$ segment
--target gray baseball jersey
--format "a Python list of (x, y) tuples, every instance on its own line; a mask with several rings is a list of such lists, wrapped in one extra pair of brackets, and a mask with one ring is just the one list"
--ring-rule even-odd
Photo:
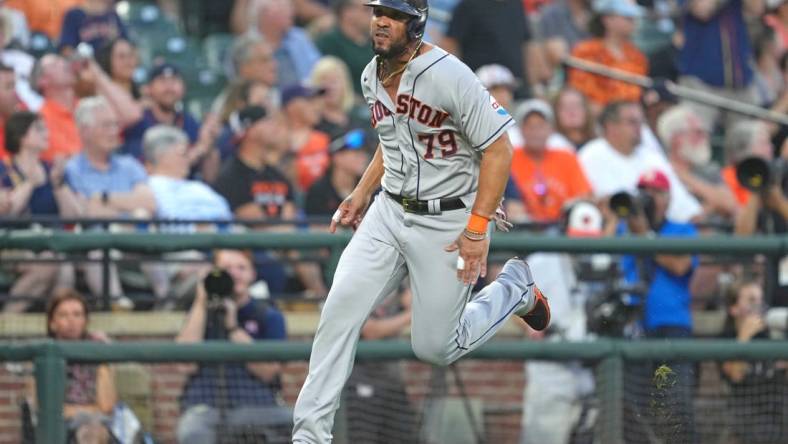
[(496, 102), (471, 70), (455, 57), (438, 47), (414, 59), (402, 76), (395, 102), (388, 94), (378, 80), (376, 57), (366, 66), (361, 78), (363, 94), (372, 114), (372, 123), (379, 134), (385, 169), (382, 185), (387, 191), (407, 197), (426, 200), (463, 196), (476, 191), (481, 152), (502, 135), (514, 122), (508, 112)]
[[(464, 284), (456, 278), (458, 252), (447, 252), (443, 249), (457, 238), (467, 223), (471, 206), (426, 214), (408, 212), (386, 193), (380, 193), (374, 200), (340, 259), (313, 343), (308, 375), (294, 408), (294, 443), (330, 443), (334, 416), (342, 389), (351, 371), (359, 333), (368, 315), (408, 275), (413, 293), (411, 332), (412, 349), (419, 358), (444, 366), (478, 347), (492, 337), (511, 314), (533, 306), (533, 280), (529, 271), (506, 265), (496, 280), (471, 297), (472, 286)], [(385, 167), (383, 187), (390, 192), (422, 200), (467, 196), (468, 202), (476, 191), (482, 151), (501, 136), (512, 123), (512, 117), (494, 101), (468, 68), (454, 57), (436, 47), (411, 61), (403, 73), (396, 100), (392, 101), (378, 80), (374, 61), (365, 69), (362, 79), (364, 94), (373, 112), (373, 122), (379, 132)]]

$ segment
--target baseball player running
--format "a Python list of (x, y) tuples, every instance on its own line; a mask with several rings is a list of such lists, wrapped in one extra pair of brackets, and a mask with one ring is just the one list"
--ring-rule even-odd
[[(447, 365), (489, 340), (513, 312), (536, 330), (545, 330), (551, 317), (547, 300), (535, 286), (527, 264), (517, 258), (507, 261), (496, 280), (471, 297), (474, 281), (486, 275), (486, 262), (493, 219), (508, 178), (512, 149), (505, 132), (514, 120), (491, 97), (468, 67), (441, 48), (422, 41), (428, 10), (427, 0), (370, 0), (373, 13), (370, 31), (376, 56), (362, 72), (362, 89), (381, 143), (355, 190), (340, 205), (329, 228), (333, 232), (339, 224), (357, 230), (341, 256), (313, 343), (308, 376), (295, 405), (293, 443), (331, 443), (333, 421), (343, 386), (351, 370), (361, 327), (373, 309), (409, 274), (413, 297), (411, 334), (413, 351), (420, 359), (438, 365)], [(382, 185), (383, 190), (369, 206), (372, 194)]]

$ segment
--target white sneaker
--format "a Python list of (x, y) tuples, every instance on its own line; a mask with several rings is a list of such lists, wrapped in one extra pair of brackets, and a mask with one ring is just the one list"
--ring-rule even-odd
[(111, 302), (111, 307), (112, 311), (132, 311), (135, 306), (134, 302), (126, 296), (120, 296), (122, 297), (113, 298)]

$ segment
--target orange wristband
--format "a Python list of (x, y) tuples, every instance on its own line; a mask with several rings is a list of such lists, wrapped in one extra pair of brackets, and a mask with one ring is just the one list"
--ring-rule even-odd
[(472, 213), (470, 217), (467, 225), (467, 229), (472, 232), (477, 233), (486, 233), (489, 219), (479, 215)]

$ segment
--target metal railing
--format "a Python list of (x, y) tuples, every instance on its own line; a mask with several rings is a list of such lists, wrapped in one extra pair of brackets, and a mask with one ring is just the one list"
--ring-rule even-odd
[[(332, 276), (343, 249), (352, 236), (350, 232), (335, 233), (302, 231), (284, 233), (262, 232), (234, 233), (199, 233), (177, 234), (140, 232), (130, 233), (89, 232), (75, 233), (56, 231), (41, 232), (31, 231), (7, 230), (0, 232), (0, 249), (17, 249), (66, 253), (88, 252), (94, 250), (102, 251), (101, 261), (105, 276), (109, 276), (112, 249), (135, 253), (152, 254), (185, 250), (210, 250), (220, 248), (259, 249), (291, 249), (302, 250), (329, 249), (331, 253), (326, 264), (326, 272), (328, 279)], [(713, 236), (694, 238), (682, 238), (662, 237), (653, 239), (637, 237), (582, 239), (543, 235), (519, 232), (495, 233), (491, 241), (491, 252), (510, 251), (519, 254), (538, 252), (560, 252), (583, 253), (602, 252), (618, 254), (683, 253), (742, 255), (763, 254), (772, 264), (788, 253), (788, 235), (743, 237)], [(109, 308), (109, 292), (105, 289), (103, 296), (103, 308)], [(773, 276), (767, 282), (767, 289), (773, 288)]]
[[(236, 344), (224, 342), (208, 342), (200, 344), (182, 344), (153, 342), (100, 344), (84, 342), (56, 342), (48, 341), (0, 346), (0, 361), (33, 361), (39, 408), (36, 441), (45, 444), (66, 442), (62, 408), (64, 403), (67, 363), (168, 362), (243, 362), (308, 360), (311, 344), (306, 342), (259, 341), (253, 344)], [(743, 360), (747, 361), (788, 359), (788, 341), (755, 341), (744, 343), (728, 340), (652, 340), (634, 341), (605, 339), (592, 342), (565, 343), (495, 340), (468, 355), (467, 359), (492, 360), (517, 360), (538, 359), (555, 361), (578, 360), (596, 363), (598, 367), (597, 395), (605, 413), (599, 423), (596, 432), (601, 442), (612, 444), (622, 443), (623, 416), (622, 401), (624, 392), (623, 379), (625, 361), (660, 361)], [(359, 343), (357, 360), (379, 360), (416, 359), (408, 341), (369, 341)]]

